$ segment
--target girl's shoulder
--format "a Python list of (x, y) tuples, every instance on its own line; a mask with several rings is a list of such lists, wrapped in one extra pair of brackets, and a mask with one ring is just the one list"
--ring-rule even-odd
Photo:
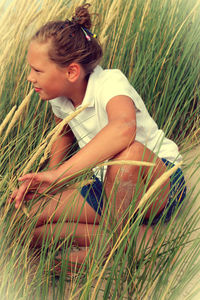
[(102, 67), (98, 66), (97, 66), (94, 71), (93, 74), (94, 78), (96, 79), (99, 84), (107, 83), (108, 82), (114, 84), (118, 83), (117, 82), (121, 84), (124, 83), (130, 84), (127, 78), (122, 72), (121, 70), (117, 69), (103, 69)]
[(135, 104), (136, 108), (139, 110), (144, 109), (144, 104), (140, 96), (120, 69), (104, 69), (99, 66), (98, 65), (95, 69), (91, 79), (93, 88), (93, 90), (95, 94), (96, 99), (105, 104), (112, 98), (119, 95), (123, 95), (127, 96), (131, 98)]
[(133, 88), (132, 86), (124, 74), (118, 69), (103, 69), (102, 67), (98, 66), (97, 66), (94, 71), (92, 75), (91, 82), (94, 88), (98, 94), (100, 93), (102, 97), (103, 95), (108, 93), (108, 94), (113, 91), (120, 92), (127, 90), (131, 91)]

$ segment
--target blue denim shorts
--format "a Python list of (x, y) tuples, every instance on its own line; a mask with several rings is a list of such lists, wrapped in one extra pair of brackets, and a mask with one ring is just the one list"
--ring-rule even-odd
[(103, 208), (103, 185), (101, 181), (95, 176), (93, 176), (94, 183), (93, 181), (93, 183), (89, 185), (83, 186), (81, 190), (81, 194), (95, 211), (96, 211), (100, 216)]
[[(168, 201), (164, 209), (159, 213), (154, 218), (151, 223), (153, 225), (157, 224), (164, 214), (165, 214), (163, 221), (165, 223), (169, 222), (170, 219), (176, 208), (180, 206), (186, 196), (186, 185), (184, 177), (182, 170), (178, 168), (175, 173), (174, 172), (170, 178), (170, 192), (168, 197)], [(168, 170), (169, 169), (175, 166), (174, 165), (174, 164), (163, 158), (162, 160), (165, 164)], [(143, 224), (147, 224), (149, 220), (148, 219), (144, 219)]]
[[(164, 212), (166, 212), (164, 222), (168, 222), (170, 219), (176, 207), (180, 205), (184, 199), (186, 195), (186, 188), (184, 176), (181, 169), (179, 167), (176, 172), (170, 177), (170, 182), (171, 186), (170, 190), (170, 194), (168, 198), (168, 202), (166, 206), (160, 213), (156, 215), (151, 224), (154, 225), (160, 220)], [(101, 181), (95, 176), (93, 177), (94, 181), (91, 185), (83, 186), (81, 190), (81, 194), (95, 211), (100, 215), (101, 215), (103, 207), (103, 185)], [(174, 164), (165, 159), (162, 159), (162, 160), (168, 168), (173, 168)], [(147, 225), (148, 221), (149, 220), (145, 219), (142, 223)]]

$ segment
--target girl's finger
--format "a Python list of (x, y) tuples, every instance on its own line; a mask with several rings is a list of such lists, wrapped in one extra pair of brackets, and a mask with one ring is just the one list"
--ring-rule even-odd
[(32, 180), (34, 180), (32, 179), (37, 180), (37, 173), (30, 173), (25, 175), (24, 175), (18, 178), (18, 181)]
[(17, 194), (18, 190), (19, 189), (15, 189), (10, 196), (7, 201), (9, 202), (7, 203), (12, 203), (14, 200)]
[(17, 209), (20, 205), (20, 204), (27, 193), (28, 191), (28, 189), (30, 185), (30, 181), (27, 182), (27, 181), (19, 187), (17, 194), (15, 198), (15, 208)]

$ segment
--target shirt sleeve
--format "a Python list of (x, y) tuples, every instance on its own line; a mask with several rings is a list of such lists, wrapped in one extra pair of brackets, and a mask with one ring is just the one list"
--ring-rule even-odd
[(131, 98), (135, 104), (136, 110), (141, 111), (143, 108), (143, 102), (140, 96), (139, 95), (129, 82), (125, 75), (119, 70), (108, 70), (106, 75), (104, 77), (100, 84), (98, 93), (101, 103), (105, 110), (109, 101), (114, 97), (121, 95), (127, 96)]

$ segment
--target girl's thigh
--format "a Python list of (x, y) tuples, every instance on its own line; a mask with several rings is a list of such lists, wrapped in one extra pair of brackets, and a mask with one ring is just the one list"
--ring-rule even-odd
[(100, 217), (95, 211), (85, 200), (78, 190), (74, 189), (70, 189), (72, 190), (67, 190), (62, 192), (62, 193), (43, 198), (35, 203), (32, 207), (30, 213), (31, 217), (37, 216), (37, 226), (41, 226), (42, 224), (51, 223), (55, 223), (63, 220), (66, 222), (74, 222), (78, 221), (80, 223), (94, 224), (98, 224), (100, 220)]

